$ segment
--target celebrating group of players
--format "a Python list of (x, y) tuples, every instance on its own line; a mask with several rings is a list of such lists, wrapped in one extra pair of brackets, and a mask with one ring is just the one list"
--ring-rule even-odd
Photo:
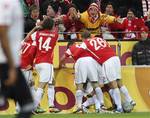
[[(107, 112), (104, 104), (103, 95), (100, 85), (108, 84), (109, 88), (109, 92), (116, 106), (115, 112), (120, 113), (124, 112), (123, 111), (120, 92), (124, 95), (125, 101), (129, 103), (133, 106), (137, 105), (136, 104), (131, 97), (128, 92), (127, 88), (122, 84), (121, 79), (121, 67), (119, 58), (114, 51), (110, 46), (108, 42), (103, 39), (99, 37), (95, 37), (91, 38), (89, 31), (85, 30), (82, 34), (83, 41), (80, 45), (72, 42), (68, 44), (65, 54), (62, 58), (60, 62), (60, 66), (61, 68), (66, 57), (72, 57), (75, 61), (75, 81), (77, 90), (76, 91), (76, 104), (75, 113), (80, 111), (87, 112), (86, 107), (92, 104), (95, 104), (96, 112)], [(22, 43), (21, 58), (22, 62), (21, 65), (22, 69), (25, 74), (26, 78), (28, 78), (29, 85), (33, 87), (33, 83), (31, 75), (33, 67), (38, 73), (40, 78), (37, 90), (33, 89), (34, 91), (34, 105), (35, 111), (39, 106), (43, 93), (45, 86), (48, 85), (48, 96), (49, 102), (50, 112), (59, 112), (59, 109), (55, 108), (54, 103), (54, 98), (55, 94), (53, 80), (54, 79), (53, 74), (53, 51), (57, 41), (58, 37), (58, 32), (53, 19), (47, 18), (43, 20), (41, 25), (33, 29), (25, 38)], [(85, 90), (94, 97), (89, 99), (84, 103), (82, 105), (82, 100)], [(88, 87), (84, 87), (86, 83)]]

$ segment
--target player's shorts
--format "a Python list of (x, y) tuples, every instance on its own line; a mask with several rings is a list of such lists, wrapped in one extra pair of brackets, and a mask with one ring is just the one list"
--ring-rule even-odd
[(91, 57), (83, 57), (79, 59), (78, 59), (76, 63), (75, 64), (75, 83), (77, 84), (86, 83), (88, 77), (89, 80), (87, 81), (93, 82), (97, 82), (98, 80), (98, 66), (99, 64)]
[(27, 70), (21, 69), (22, 72), (29, 86), (33, 81), (32, 72), (32, 70)]
[(45, 82), (52, 83), (53, 75), (53, 65), (48, 63), (38, 63), (40, 64), (37, 64), (36, 63), (35, 68), (39, 76), (39, 82)]
[(102, 69), (104, 78), (103, 83), (106, 84), (115, 80), (120, 79), (121, 79), (121, 66), (119, 57), (115, 56), (113, 57), (112, 57), (106, 61), (102, 64)]

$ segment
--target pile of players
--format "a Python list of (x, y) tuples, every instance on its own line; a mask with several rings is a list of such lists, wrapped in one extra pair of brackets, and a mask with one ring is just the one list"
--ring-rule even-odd
[[(136, 104), (131, 97), (128, 92), (127, 88), (122, 84), (121, 79), (121, 67), (119, 58), (114, 51), (110, 46), (108, 42), (99, 37), (95, 37), (91, 38), (89, 31), (85, 30), (82, 34), (83, 41), (80, 45), (75, 43), (69, 43), (66, 51), (60, 62), (60, 66), (61, 68), (65, 59), (66, 58), (71, 56), (75, 61), (75, 81), (77, 90), (76, 91), (76, 107), (74, 113), (82, 111), (83, 112), (88, 112), (86, 107), (90, 105), (95, 104), (95, 108), (96, 112), (107, 112), (104, 102), (103, 98), (103, 94), (100, 85), (108, 84), (109, 88), (109, 92), (116, 106), (114, 112), (119, 113), (123, 112), (121, 96), (120, 94), (124, 94), (124, 100), (134, 107)], [(53, 64), (53, 54), (54, 48), (58, 39), (58, 29), (56, 25), (55, 26), (55, 21), (51, 18), (46, 17), (39, 26), (35, 27), (26, 37), (22, 42), (21, 58), (22, 62), (21, 64), (22, 70), (25, 74), (25, 75), (28, 80), (30, 86), (33, 91), (34, 101), (35, 101), (34, 106), (34, 113), (44, 112), (39, 109), (39, 105), (43, 95), (45, 86), (48, 85), (48, 90), (49, 112), (59, 112), (60, 110), (54, 106), (54, 99), (55, 93), (54, 89)], [(32, 79), (32, 71), (33, 67), (38, 73), (40, 78), (38, 86), (35, 92), (34, 85)], [(93, 97), (89, 99), (84, 103), (82, 105), (82, 99), (85, 91), (88, 91)], [(88, 90), (85, 90), (85, 83), (87, 86)]]

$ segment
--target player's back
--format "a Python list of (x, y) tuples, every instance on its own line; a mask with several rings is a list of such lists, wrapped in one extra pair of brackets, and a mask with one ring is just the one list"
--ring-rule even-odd
[[(88, 52), (86, 52), (88, 51), (81, 48), (80, 49), (80, 45), (79, 44), (75, 44), (73, 45), (69, 48), (69, 49), (74, 60), (77, 61), (79, 58), (86, 57), (90, 56)], [(76, 52), (78, 50), (82, 53), (76, 53)]]
[(27, 40), (23, 41), (22, 40), (21, 47), (21, 67), (22, 69), (26, 69), (27, 66), (30, 65), (32, 66), (33, 65), (33, 61), (35, 57), (36, 49), (36, 48), (32, 40), (31, 35)]
[(51, 63), (52, 65), (53, 61), (53, 51), (57, 41), (58, 37), (58, 33), (56, 31), (44, 30), (40, 30), (42, 31), (37, 31), (36, 34), (36, 40), (37, 50), (35, 58), (35, 62), (36, 64), (41, 63)]
[[(98, 37), (93, 37), (95, 38), (85, 40), (84, 42), (89, 50), (91, 50), (91, 52), (90, 52), (92, 57), (96, 59), (100, 64), (104, 63), (106, 60), (114, 56), (116, 56), (116, 55), (115, 51), (111, 48), (108, 42), (103, 39)], [(91, 53), (92, 51), (93, 53), (93, 54)]]

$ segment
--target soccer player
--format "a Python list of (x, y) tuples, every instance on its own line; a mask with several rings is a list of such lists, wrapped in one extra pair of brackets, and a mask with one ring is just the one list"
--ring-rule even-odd
[(36, 46), (35, 63), (35, 68), (38, 73), (40, 78), (38, 86), (35, 97), (35, 108), (37, 107), (40, 102), (41, 101), (44, 90), (43, 90), (47, 84), (52, 84), (53, 78), (53, 51), (56, 44), (58, 38), (58, 34), (57, 30), (54, 30), (54, 23), (53, 19), (49, 18), (45, 18), (42, 24), (42, 27), (43, 29), (39, 31), (34, 32), (31, 36), (33, 41), (33, 44), (34, 42)]
[[(71, 46), (67, 46), (68, 48), (64, 56), (61, 59), (60, 64), (61, 66), (65, 59), (66, 58), (71, 56), (75, 61), (75, 81), (77, 89), (76, 94), (76, 103), (77, 107), (74, 112), (74, 113), (79, 112), (82, 110), (85, 112), (83, 107), (82, 106), (82, 99), (84, 94), (84, 90), (83, 85), (88, 81), (90, 82), (93, 88), (96, 95), (96, 98), (94, 100), (98, 99), (99, 103), (103, 105), (104, 103), (103, 98), (103, 94), (101, 90), (101, 88), (99, 88), (98, 79), (98, 73), (97, 68), (98, 70), (99, 65), (88, 53), (87, 51), (82, 49), (83, 51), (79, 55), (75, 55), (76, 50), (80, 48), (81, 49), (79, 45), (77, 44), (72, 44)], [(99, 107), (97, 109), (99, 112), (104, 111), (101, 108), (100, 104)]]
[(19, 1), (17, 0), (12, 0), (11, 2), (8, 0), (4, 0), (0, 1), (0, 44), (1, 42), (0, 49), (0, 94), (6, 98), (11, 98), (17, 102), (19, 103), (20, 107), (21, 107), (20, 112), (17, 116), (17, 118), (30, 118), (31, 116), (31, 112), (33, 108), (33, 102), (31, 94), (25, 79), (21, 71), (20, 70), (20, 58), (19, 53), (21, 40), (23, 39), (23, 16)]
[[(86, 36), (82, 44), (81, 43), (81, 48), (88, 50), (91, 55), (98, 63), (102, 65), (103, 77), (104, 75), (105, 80), (107, 80), (107, 82), (111, 89), (109, 90), (111, 91), (110, 93), (114, 101), (117, 106), (116, 112), (123, 112), (122, 106), (121, 103), (121, 99), (120, 92), (121, 92), (124, 96), (126, 101), (130, 102), (134, 107), (135, 103), (129, 94), (127, 88), (122, 84), (121, 79), (121, 66), (119, 58), (114, 51), (110, 46), (108, 42), (107, 42), (101, 38), (98, 37), (90, 38), (90, 32), (88, 36), (88, 31), (86, 31)], [(76, 51), (76, 54), (80, 53), (78, 52), (80, 51)], [(120, 88), (120, 91), (119, 90)]]
[[(32, 76), (33, 66), (35, 64), (33, 64), (35, 57), (36, 51), (36, 47), (35, 43), (33, 43), (31, 35), (36, 31), (41, 29), (41, 27), (39, 26), (34, 27), (30, 32), (29, 32), (25, 38), (21, 43), (22, 44), (21, 49), (21, 71), (22, 71), (24, 75), (31, 90), (33, 98), (35, 99), (35, 93), (36, 91), (35, 92), (34, 81)], [(37, 113), (42, 113), (46, 111), (44, 110), (39, 106), (38, 106), (36, 110), (31, 113), (35, 113), (33, 114)], [(17, 103), (16, 110), (17, 111), (19, 111), (19, 107)]]

